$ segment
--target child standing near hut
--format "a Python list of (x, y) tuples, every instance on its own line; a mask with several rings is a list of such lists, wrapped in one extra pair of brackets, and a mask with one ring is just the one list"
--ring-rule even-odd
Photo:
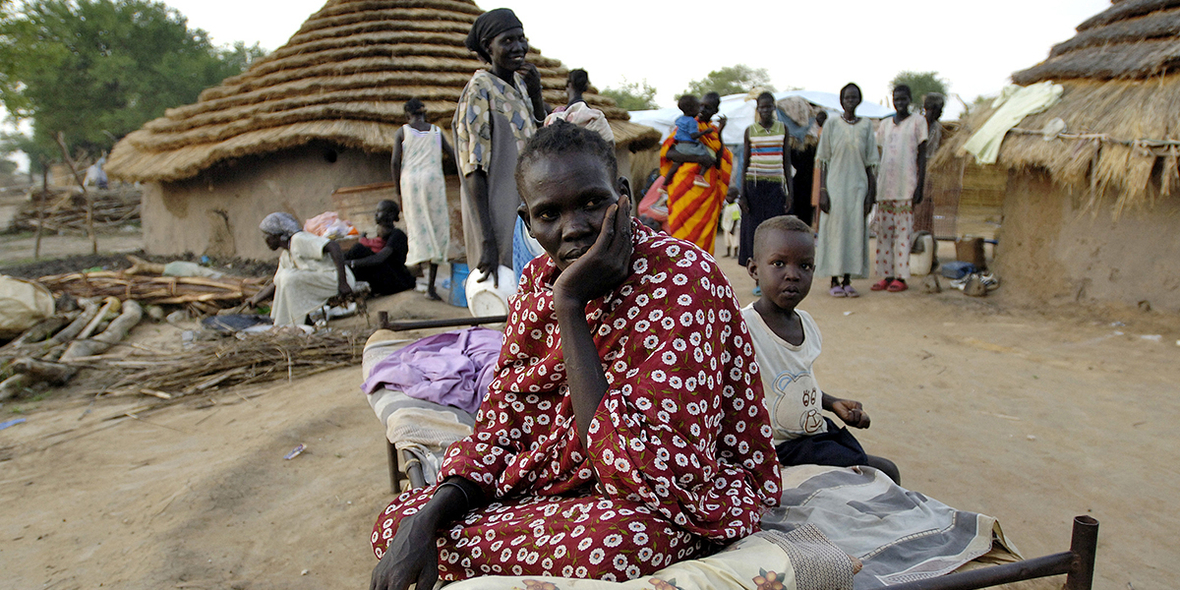
[(393, 139), (392, 174), (401, 196), (409, 243), (406, 265), (428, 264), (427, 298), (440, 301), (435, 285), (438, 265), (446, 261), (450, 245), (450, 223), (441, 155), (444, 150), (455, 161), (455, 153), (438, 126), (426, 122), (424, 103), (416, 97), (405, 102), (405, 114), (410, 121), (397, 131)]
[(900, 476), (896, 465), (887, 459), (866, 454), (854, 436), (821, 413), (821, 409), (835, 413), (844, 423), (857, 428), (868, 428), (871, 420), (858, 401), (830, 397), (819, 388), (814, 376), (813, 365), (821, 351), (822, 341), (816, 322), (807, 312), (795, 308), (809, 293), (815, 269), (815, 241), (809, 225), (793, 216), (782, 215), (765, 221), (755, 231), (752, 257), (747, 269), (762, 291), (761, 298), (741, 310), (748, 327), (761, 373), (777, 458), (784, 465), (814, 464), (840, 466), (866, 465), (879, 469), (899, 484)]
[(893, 117), (882, 121), (877, 131), (877, 143), (882, 148), (877, 183), (877, 214), (874, 219), (877, 241), (874, 271), (882, 279), (870, 288), (874, 291), (902, 292), (908, 288), (906, 281), (910, 278), (909, 260), (914, 220), (913, 216), (914, 206), (922, 202), (926, 159), (925, 143), (928, 135), (928, 124), (925, 118), (910, 115), (909, 108), (912, 101), (910, 87), (898, 84), (893, 91), (893, 101), (896, 112)]

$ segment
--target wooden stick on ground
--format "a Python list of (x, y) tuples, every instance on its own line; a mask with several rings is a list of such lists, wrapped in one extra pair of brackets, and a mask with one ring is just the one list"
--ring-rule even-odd
[(108, 296), (104, 301), (104, 305), (90, 322), (77, 336), (78, 340), (86, 339), (96, 331), (99, 324), (109, 315), (113, 313), (118, 313), (122, 303), (118, 298)]
[(123, 340), (131, 329), (139, 323), (143, 315), (141, 306), (133, 300), (128, 300), (122, 304), (122, 313), (108, 325), (107, 329), (93, 338), (75, 340), (62, 355), (60, 361), (66, 362), (74, 358), (92, 356), (106, 351)]
[(93, 319), (98, 313), (99, 309), (98, 305), (91, 301), (82, 299), (79, 303), (83, 309), (82, 313), (72, 322), (49, 340), (52, 345), (65, 344), (73, 340)]
[(11, 366), (15, 372), (27, 375), (33, 381), (40, 381), (55, 384), (61, 384), (67, 382), (77, 372), (77, 368), (50, 362), (42, 361), (26, 357), (15, 359)]

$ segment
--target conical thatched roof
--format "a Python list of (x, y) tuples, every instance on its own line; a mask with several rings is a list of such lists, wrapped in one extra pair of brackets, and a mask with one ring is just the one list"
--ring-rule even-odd
[(1139, 79), (1166, 74), (1180, 66), (1180, 0), (1123, 0), (1116, 3), (1109, 9), (1087, 20), (1077, 27), (1078, 34), (1074, 38), (1054, 46), (1047, 61), (1013, 75), (1013, 82), (1025, 86), (1043, 80), (1086, 79)]
[[(470, 0), (328, 0), (324, 7), (308, 19), (288, 43), (240, 74), (202, 92), (196, 104), (171, 109), (117, 143), (106, 166), (112, 176), (131, 181), (174, 181), (190, 178), (223, 160), (257, 156), (319, 140), (373, 152), (390, 152), (392, 136), (404, 121), (403, 102), (415, 96), (425, 101), (428, 120), (448, 128), (459, 96), (473, 72), (484, 65), (463, 44), (472, 22), (483, 11)], [(642, 148), (659, 142), (656, 130), (628, 122), (628, 115), (609, 98), (588, 92), (586, 102), (608, 114), (618, 145)], [(558, 60), (545, 58), (532, 48), (528, 59), (541, 71), (546, 102), (564, 104), (567, 69)]]
[[(1180, 195), (1180, 177), (1177, 172), (1180, 138), (1180, 0), (1116, 0), (1112, 7), (1080, 24), (1075, 37), (1054, 47), (1045, 62), (1012, 75), (1015, 83), (1025, 85), (1050, 80), (1065, 86), (1060, 102), (1043, 112), (1026, 118), (1004, 140), (997, 164), (1009, 168), (1037, 167), (1048, 171), (1055, 182), (1088, 197), (1092, 205), (1104, 197), (1113, 199), (1116, 214), (1126, 206), (1149, 203), (1159, 196)], [(957, 155), (958, 149), (995, 111), (983, 107), (964, 118), (962, 130), (938, 156), (939, 163)], [(1066, 132), (1046, 142), (1040, 131), (1058, 117), (1066, 123)]]

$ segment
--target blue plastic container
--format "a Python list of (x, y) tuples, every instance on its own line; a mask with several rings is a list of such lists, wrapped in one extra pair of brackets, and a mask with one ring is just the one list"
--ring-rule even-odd
[(467, 263), (451, 263), (450, 292), (449, 303), (454, 306), (467, 308), (467, 299), (465, 289), (465, 284), (469, 274), (469, 269)]
[(972, 263), (961, 261), (950, 261), (941, 264), (941, 275), (950, 279), (960, 279), (965, 276), (978, 271)]

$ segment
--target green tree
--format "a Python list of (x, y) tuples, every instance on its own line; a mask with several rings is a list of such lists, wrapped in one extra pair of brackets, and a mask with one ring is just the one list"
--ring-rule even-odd
[(770, 83), (770, 76), (766, 68), (754, 68), (741, 64), (712, 71), (702, 79), (691, 81), (685, 94), (692, 94), (699, 97), (709, 92), (716, 92), (722, 96), (733, 94), (746, 93), (759, 87), (767, 91), (774, 92), (774, 88)]
[(216, 48), (202, 29), (189, 29), (183, 15), (159, 2), (147, 0), (11, 0), (0, 2), (0, 101), (14, 118), (32, 120), (32, 138), (21, 147), (35, 164), (45, 156), (56, 160), (60, 155), (53, 136), (63, 131), (71, 145), (93, 154), (110, 149), (118, 139), (164, 113), (167, 108), (194, 102), (202, 90), (240, 72), (265, 52), (256, 45), (249, 47), (241, 43), (231, 48)]
[(929, 93), (935, 92), (946, 95), (949, 84), (944, 80), (938, 77), (937, 72), (924, 72), (902, 71), (890, 83), (891, 88), (901, 85), (908, 85), (915, 103), (920, 106), (924, 96)]
[(624, 81), (618, 88), (606, 88), (600, 91), (599, 94), (612, 98), (619, 107), (629, 111), (654, 109), (658, 107), (655, 98), (657, 90), (648, 83), (646, 79), (637, 83)]

